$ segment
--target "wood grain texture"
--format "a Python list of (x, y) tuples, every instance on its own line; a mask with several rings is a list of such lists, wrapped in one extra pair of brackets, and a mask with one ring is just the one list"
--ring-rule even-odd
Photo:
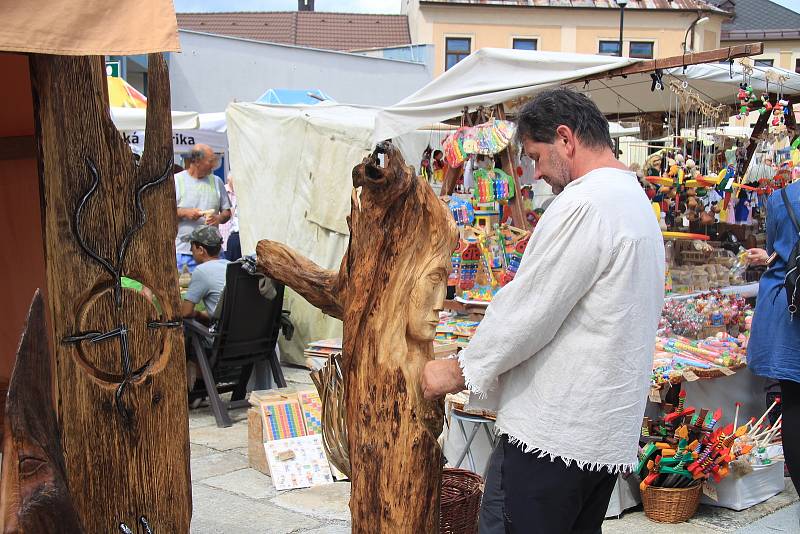
[(73, 534), (84, 532), (74, 506), (67, 484), (61, 438), (52, 391), (53, 372), (46, 327), (44, 304), (41, 293), (37, 290), (30, 308), (25, 329), (17, 354), (16, 363), (9, 386), (5, 409), (2, 478), (0, 493), (0, 509), (3, 533), (49, 534), (54, 532)]
[[(420, 374), (425, 363), (433, 358), (432, 339), (443, 302), (449, 257), (457, 242), (457, 230), (448, 209), (424, 180), (419, 179), (391, 145), (387, 145), (382, 164), (375, 153), (353, 169), (354, 188), (349, 223), (351, 239), (335, 282), (327, 276), (328, 286), (322, 284), (315, 298), (343, 308), (343, 352), (352, 490), (350, 505), (353, 533), (437, 533), (442, 460), (437, 440), (443, 425), (443, 403), (424, 400), (420, 387)], [(258, 246), (260, 268), (290, 287), (312, 287), (308, 280), (318, 279), (314, 269), (306, 276), (304, 262), (276, 267), (276, 261), (294, 261), (295, 255), (272, 255), (282, 247), (264, 240)]]
[[(88, 532), (118, 532), (122, 522), (136, 532), (145, 532), (140, 520), (144, 516), (155, 533), (188, 533), (191, 514), (187, 402), (185, 392), (185, 358), (181, 328), (149, 327), (147, 322), (175, 320), (179, 317), (179, 299), (173, 242), (176, 234), (174, 182), (168, 172), (172, 165), (172, 152), (169, 85), (165, 61), (160, 54), (149, 55), (149, 94), (145, 150), (139, 165), (111, 121), (104, 89), (106, 85), (102, 57), (31, 56), (31, 63), (41, 180), (43, 185), (48, 294), (54, 340), (59, 417), (61, 422), (68, 480), (82, 522)], [(140, 281), (157, 297), (158, 305), (137, 290), (114, 290), (117, 279), (101, 262), (120, 267), (118, 274)], [(71, 337), (92, 332), (110, 332), (125, 327), (130, 363), (123, 362), (122, 335), (99, 341), (67, 341)], [(85, 206), (79, 224), (74, 217), (83, 198)], [(94, 258), (79, 246), (78, 236), (100, 260)], [(130, 237), (127, 254), (120, 258), (126, 236)], [(141, 210), (136, 207), (137, 190), (141, 190)]]

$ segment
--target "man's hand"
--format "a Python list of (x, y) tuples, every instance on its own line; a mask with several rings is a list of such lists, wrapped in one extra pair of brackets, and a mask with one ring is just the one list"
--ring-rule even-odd
[(231, 215), (231, 210), (224, 210), (217, 214), (213, 214), (206, 217), (205, 222), (206, 225), (212, 225), (217, 226), (225, 223), (230, 219)]
[(766, 250), (759, 248), (752, 248), (747, 250), (747, 256), (746, 258), (748, 262), (753, 265), (766, 265), (768, 259), (768, 255)]
[(432, 400), (441, 397), (448, 393), (454, 393), (465, 389), (465, 381), (457, 359), (446, 359), (444, 360), (435, 360), (427, 362), (422, 373), (422, 388), (425, 399)]
[(177, 208), (177, 213), (178, 217), (186, 219), (195, 220), (199, 219), (203, 214), (202, 210), (195, 208)]

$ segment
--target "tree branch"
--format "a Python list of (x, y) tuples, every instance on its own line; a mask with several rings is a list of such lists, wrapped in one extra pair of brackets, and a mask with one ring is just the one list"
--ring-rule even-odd
[(267, 240), (262, 240), (257, 245), (256, 249), (259, 268), (269, 277), (288, 286), (326, 314), (341, 320), (343, 316), (343, 307), (338, 292), (338, 273), (335, 271), (323, 269), (292, 249), (282, 244)]

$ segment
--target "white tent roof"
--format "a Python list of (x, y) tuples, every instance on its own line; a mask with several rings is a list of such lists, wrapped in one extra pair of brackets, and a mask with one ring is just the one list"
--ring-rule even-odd
[[(651, 92), (652, 79), (649, 72), (588, 82), (575, 82), (588, 76), (605, 72), (641, 61), (637, 59), (609, 56), (505, 49), (483, 48), (474, 53), (409, 97), (386, 109), (378, 115), (373, 141), (377, 142), (414, 129), (422, 125), (449, 119), (460, 115), (464, 107), (489, 106), (531, 96), (544, 89), (573, 82), (577, 90), (589, 94), (605, 114), (626, 114), (669, 110), (670, 94), (668, 83), (671, 79), (684, 80), (706, 101), (731, 104), (736, 102), (736, 92), (742, 79), (742, 67), (736, 60), (732, 66), (728, 63), (714, 63), (667, 69), (662, 78), (666, 86), (664, 91)], [(789, 80), (782, 85), (786, 94), (800, 93), (800, 75), (777, 68), (755, 67), (751, 81), (754, 90), (759, 94), (767, 89), (766, 74), (769, 70), (788, 76)], [(778, 85), (772, 82), (769, 89), (776, 91)]]
[[(146, 122), (146, 108), (131, 108), (111, 107), (112, 120), (119, 131), (127, 131), (144, 130)], [(198, 128), (199, 125), (198, 112), (176, 111), (172, 111), (172, 130)]]

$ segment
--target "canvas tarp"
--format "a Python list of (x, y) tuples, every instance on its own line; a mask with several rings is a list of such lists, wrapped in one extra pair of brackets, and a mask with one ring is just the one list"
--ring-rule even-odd
[[(230, 160), (239, 206), (239, 220), (242, 251), (252, 255), (259, 240), (268, 239), (286, 244), (325, 268), (338, 270), (349, 240), (346, 218), (350, 213), (352, 170), (373, 148), (371, 140), (378, 108), (352, 106), (324, 102), (311, 106), (297, 105), (289, 106), (236, 103), (227, 106), (227, 117)], [(288, 289), (285, 308), (291, 310), (291, 319), (296, 328), (294, 340), (288, 342), (281, 338), (280, 345), (283, 361), (303, 364), (302, 352), (308, 342), (325, 338), (341, 336), (341, 322), (326, 316)], [(438, 145), (450, 130), (439, 127), (411, 132), (392, 139), (410, 166), (418, 165), (422, 152), (429, 143)]]
[(64, 55), (132, 55), (153, 52), (180, 50), (175, 13), (172, 0), (81, 0), (7, 0), (2, 2), (0, 30), (0, 50), (7, 51)]
[[(709, 103), (735, 104), (738, 84), (743, 80), (742, 67), (736, 59), (733, 63), (711, 63), (666, 69), (662, 78), (666, 86), (665, 91), (650, 91), (653, 81), (649, 72), (583, 83), (583, 78), (637, 62), (642, 60), (599, 55), (483, 48), (469, 56), (409, 97), (381, 112), (377, 119), (373, 140), (378, 141), (432, 123), (459, 116), (466, 105), (473, 111), (477, 106), (488, 106), (503, 103), (512, 105), (545, 89), (561, 85), (571, 85), (591, 98), (606, 115), (668, 112), (672, 98), (669, 80), (684, 82)], [(758, 95), (768, 89), (786, 94), (800, 94), (800, 75), (779, 68), (756, 66), (749, 81)], [(787, 78), (780, 86), (777, 82), (778, 74)]]
[[(239, 209), (240, 234), (243, 254), (253, 254), (258, 240), (268, 239), (287, 244), (324, 268), (337, 269), (347, 247), (348, 233), (345, 218), (350, 212), (349, 200), (352, 187), (351, 169), (369, 152), (375, 112), (372, 108), (361, 108), (324, 103), (313, 106), (274, 106), (249, 103), (233, 103), (227, 107), (228, 134), (230, 146), (231, 170), (234, 176)], [(291, 319), (296, 328), (293, 340), (288, 342), (281, 338), (282, 359), (291, 363), (303, 363), (302, 352), (307, 342), (324, 338), (341, 336), (341, 322), (328, 317), (291, 291), (287, 290), (285, 308), (291, 310)]]

